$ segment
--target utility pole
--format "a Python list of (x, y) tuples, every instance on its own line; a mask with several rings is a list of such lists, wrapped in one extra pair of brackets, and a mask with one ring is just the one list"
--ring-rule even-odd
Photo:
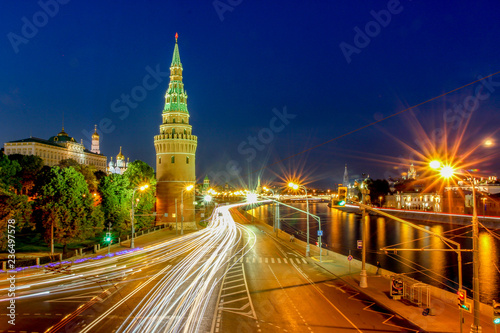
[[(359, 286), (362, 288), (367, 288), (368, 286), (367, 282), (366, 261), (366, 244), (367, 234), (366, 229), (368, 225), (366, 220), (369, 219), (369, 214), (367, 213), (365, 208), (361, 207), (362, 213), (362, 266), (360, 274), (360, 282)], [(362, 198), (362, 203), (364, 206), (366, 198), (365, 195), (369, 193), (369, 190), (362, 185), (362, 190), (361, 188)]]

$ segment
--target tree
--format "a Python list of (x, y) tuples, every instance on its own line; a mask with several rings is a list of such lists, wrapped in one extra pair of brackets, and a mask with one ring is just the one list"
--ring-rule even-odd
[(21, 183), (19, 179), (16, 175), (21, 171), (21, 167), (17, 161), (11, 161), (7, 155), (0, 153), (0, 188), (1, 188), (7, 191), (19, 191), (21, 188)]
[(368, 179), (367, 182), (368, 189), (370, 190), (370, 197), (372, 202), (378, 202), (380, 207), (381, 205), (382, 207), (382, 201), (380, 197), (384, 198), (389, 192), (390, 194), (390, 187), (388, 181), (384, 179), (375, 179), (377, 180)]
[(92, 197), (89, 194), (88, 187), (82, 174), (71, 167), (63, 168), (56, 166), (45, 170), (44, 174), (39, 177), (36, 186), (36, 193), (34, 217), (37, 222), (43, 227), (45, 240), (50, 243), (52, 227), (53, 229), (54, 241), (63, 244), (63, 252), (66, 252), (67, 244), (84, 239), (95, 234), (97, 225), (93, 215)]
[(64, 159), (59, 162), (59, 166), (63, 168), (72, 167), (83, 175), (91, 193), (96, 193), (99, 182), (96, 176), (97, 168), (93, 165), (83, 165), (79, 164), (76, 160), (72, 159)]
[(59, 167), (63, 168), (70, 167), (74, 167), (75, 169), (79, 167), (80, 165), (76, 160), (69, 158), (71, 159), (65, 159), (61, 160), (58, 164)]
[(7, 243), (7, 225), (9, 220), (15, 220), (15, 226), (17, 231), (19, 231), (26, 227), (33, 227), (30, 223), (31, 211), (31, 205), (26, 195), (18, 195), (0, 188), (0, 230), (5, 231), (0, 233), (0, 250), (5, 250)]
[[(132, 190), (147, 183), (149, 187), (143, 192), (137, 191), (135, 198), (140, 200), (136, 203), (135, 212), (139, 215), (152, 214), (156, 198), (155, 196), (156, 188), (156, 179), (154, 169), (146, 163), (140, 160), (136, 160), (128, 165), (127, 169), (123, 175), (128, 178), (131, 190)], [(154, 216), (137, 216), (135, 219), (135, 225), (137, 229), (146, 228), (150, 227), (154, 222)]]
[(128, 178), (119, 174), (111, 174), (101, 179), (98, 188), (101, 198), (101, 207), (106, 223), (111, 222), (113, 227), (122, 231), (128, 228), (127, 220), (130, 221), (130, 213), (132, 192), (130, 189), (130, 184)]
[(34, 186), (37, 176), (40, 172), (43, 167), (43, 161), (40, 157), (33, 155), (28, 155), (14, 154), (9, 156), (10, 161), (17, 161), (21, 168), (16, 174), (16, 176), (20, 182), (21, 186), (20, 194), (32, 195), (32, 190)]

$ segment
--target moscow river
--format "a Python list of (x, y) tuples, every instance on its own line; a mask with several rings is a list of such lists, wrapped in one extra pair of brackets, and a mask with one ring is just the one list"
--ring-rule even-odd
[[(367, 262), (374, 265), (379, 261), (382, 268), (398, 273), (404, 273), (408, 276), (426, 283), (455, 292), (458, 287), (458, 269), (457, 254), (453, 252), (435, 251), (421, 252), (401, 251), (385, 253), (379, 249), (387, 246), (396, 245), (400, 248), (421, 248), (444, 249), (449, 248), (440, 239), (401, 223), (389, 219), (372, 216), (369, 222), (369, 236), (366, 241), (367, 257)], [(326, 203), (310, 203), (310, 213), (319, 216), (321, 220), (323, 235), (322, 239), (323, 247), (344, 255), (352, 254), (354, 258), (361, 260), (361, 250), (357, 250), (357, 240), (361, 240), (361, 216), (356, 214), (343, 212), (336, 209), (329, 208)], [(480, 298), (482, 302), (490, 304), (493, 299), (500, 300), (500, 229), (488, 229), (479, 228)], [(418, 221), (411, 221), (430, 231), (440, 234), (461, 244), (462, 249), (472, 249), (472, 228), (464, 225)], [(297, 238), (306, 241), (306, 215), (289, 208), (281, 206), (280, 211), (281, 229), (289, 233), (294, 233)], [(462, 252), (463, 284), (469, 296), (472, 297), (472, 252)], [(272, 225), (273, 221), (272, 213), (274, 208), (268, 205), (264, 205), (248, 211), (257, 218)], [(318, 222), (310, 217), (310, 243), (315, 244), (317, 239)], [(295, 203), (294, 206), (305, 211), (307, 203)]]

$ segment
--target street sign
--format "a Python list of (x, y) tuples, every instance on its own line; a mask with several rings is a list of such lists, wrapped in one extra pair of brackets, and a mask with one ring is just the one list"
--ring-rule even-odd
[(362, 249), (363, 245), (363, 244), (362, 240), (357, 240), (357, 249)]
[(390, 294), (392, 297), (399, 298), (402, 296), (403, 296), (403, 281), (402, 279), (393, 277), (391, 283), (391, 287)]
[(323, 230), (318, 230), (317, 233), (318, 236), (323, 236)]
[(348, 261), (352, 261), (353, 260), (353, 256), (351, 255), (350, 254), (347, 258)]

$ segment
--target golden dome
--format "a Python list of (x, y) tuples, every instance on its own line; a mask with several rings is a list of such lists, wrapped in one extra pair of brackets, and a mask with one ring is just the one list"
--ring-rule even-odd
[(97, 139), (99, 138), (99, 134), (97, 132), (97, 125), (95, 125), (95, 131), (92, 135), (92, 138), (97, 138)]
[(122, 148), (120, 145), (120, 151), (116, 158), (118, 160), (124, 160), (125, 158), (123, 154), (122, 153)]

